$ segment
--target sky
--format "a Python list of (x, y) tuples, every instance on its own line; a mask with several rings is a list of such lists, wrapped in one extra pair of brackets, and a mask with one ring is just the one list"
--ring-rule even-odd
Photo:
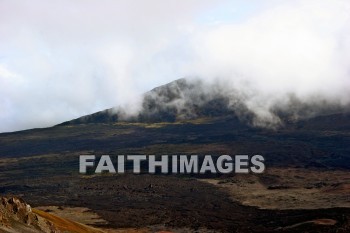
[(220, 80), (250, 96), (246, 104), (258, 114), (267, 115), (270, 107), (277, 103), (283, 103), (291, 93), (307, 102), (316, 98), (343, 105), (350, 104), (350, 13), (350, 2), (346, 0), (287, 0), (283, 1), (235, 0), (228, 1), (222, 0), (66, 0), (56, 1), (34, 0), (0, 0), (0, 133), (40, 127), (46, 127), (114, 106), (126, 106), (132, 110), (134, 101), (143, 93), (155, 87), (183, 77), (196, 77), (209, 82)]

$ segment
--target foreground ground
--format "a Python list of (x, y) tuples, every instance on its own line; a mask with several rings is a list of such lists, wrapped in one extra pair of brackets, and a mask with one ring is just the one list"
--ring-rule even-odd
[[(279, 130), (262, 130), (243, 126), (233, 119), (227, 118), (205, 118), (191, 121), (170, 123), (132, 123), (69, 125), (4, 134), (0, 134), (0, 193), (4, 195), (15, 195), (23, 198), (33, 206), (45, 211), (56, 213), (107, 231), (125, 229), (149, 232), (163, 230), (178, 232), (344, 232), (350, 232), (349, 168), (350, 140), (349, 134), (348, 115), (332, 116), (337, 119), (336, 124), (321, 124), (323, 120), (293, 124)], [(139, 175), (82, 175), (78, 173), (79, 166), (78, 161), (81, 154), (109, 155), (126, 154), (193, 154), (201, 155), (242, 154), (261, 154), (265, 156), (267, 171), (260, 175), (192, 176), (156, 175), (143, 174)], [(86, 220), (86, 213), (90, 214), (90, 220)]]

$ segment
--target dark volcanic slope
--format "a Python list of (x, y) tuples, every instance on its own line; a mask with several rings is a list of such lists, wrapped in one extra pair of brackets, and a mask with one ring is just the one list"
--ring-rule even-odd
[[(156, 88), (145, 94), (141, 110), (138, 114), (125, 119), (123, 109), (110, 109), (69, 121), (52, 128), (31, 130), (4, 134), (0, 134), (0, 156), (5, 157), (16, 157), (46, 154), (72, 154), (84, 151), (98, 154), (111, 153), (139, 153), (143, 154), (156, 153), (218, 154), (223, 153), (236, 154), (240, 153), (249, 154), (263, 154), (267, 159), (270, 165), (282, 166), (286, 165), (290, 166), (337, 167), (349, 168), (350, 145), (349, 141), (350, 121), (350, 113), (343, 109), (327, 106), (309, 106), (301, 103), (296, 100), (291, 101), (291, 105), (286, 112), (276, 108), (274, 113), (282, 119), (283, 124), (274, 130), (252, 127), (255, 115), (246, 108), (238, 96), (223, 93), (220, 89), (210, 87), (197, 80), (180, 79), (166, 85)], [(293, 117), (297, 113), (301, 113), (310, 117), (296, 121)]]
[[(80, 153), (111, 154), (130, 154), (134, 153), (147, 154), (181, 154), (209, 154), (218, 155), (222, 153), (235, 154), (261, 154), (265, 156), (269, 166), (301, 166), (338, 167), (349, 168), (350, 140), (348, 127), (350, 119), (349, 115), (339, 114), (324, 116), (299, 122), (280, 129), (276, 131), (261, 129), (255, 129), (241, 123), (234, 117), (201, 118), (194, 120), (172, 123), (127, 123), (123, 122), (111, 124), (85, 124), (58, 126), (52, 128), (31, 130), (12, 133), (0, 134), (0, 153), (2, 158), (35, 156), (39, 155), (58, 154), (76, 155)], [(328, 124), (330, 118), (336, 123)]]

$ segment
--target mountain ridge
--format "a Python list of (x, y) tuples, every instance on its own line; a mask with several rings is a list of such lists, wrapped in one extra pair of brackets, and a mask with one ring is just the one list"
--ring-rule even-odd
[(246, 126), (252, 127), (273, 128), (279, 128), (291, 123), (308, 121), (313, 118), (318, 118), (330, 115), (347, 116), (350, 112), (350, 106), (347, 105), (343, 106), (327, 103), (323, 101), (308, 103), (304, 103), (293, 95), (289, 96), (289, 103), (285, 106), (277, 106), (269, 110), (275, 119), (273, 119), (262, 122), (256, 114), (245, 105), (245, 101), (239, 95), (235, 95), (234, 92), (222, 91), (219, 86), (211, 86), (198, 79), (189, 79), (183, 78), (157, 87), (145, 93), (142, 97), (142, 103), (136, 114), (129, 114), (127, 109), (119, 107), (114, 107), (100, 111), (58, 124), (58, 126), (97, 123), (136, 122), (146, 123), (169, 122), (173, 122), (187, 120), (191, 120), (204, 117), (228, 117)]

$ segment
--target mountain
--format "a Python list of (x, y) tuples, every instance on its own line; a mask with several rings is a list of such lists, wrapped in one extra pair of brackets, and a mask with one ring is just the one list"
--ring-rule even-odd
[[(199, 80), (194, 80), (180, 79), (170, 83), (153, 89), (143, 95), (142, 102), (139, 112), (136, 114), (128, 116), (126, 109), (118, 108), (117, 107), (108, 109), (70, 121), (62, 123), (61, 125), (83, 124), (96, 123), (111, 123), (120, 121), (129, 122), (146, 122), (150, 123), (159, 122), (173, 122), (181, 120), (188, 120), (202, 117), (231, 116), (237, 116), (237, 111), (230, 107), (230, 98), (221, 93), (211, 92), (210, 87)], [(244, 106), (238, 106), (241, 108)]]
[[(181, 79), (145, 93), (140, 109), (137, 114), (131, 115), (124, 109), (116, 107), (47, 128), (0, 134), (0, 195), (13, 195), (22, 197), (34, 207), (64, 209), (68, 207), (86, 208), (97, 215), (107, 223), (102, 226), (97, 221), (90, 224), (95, 227), (148, 229), (146, 232), (167, 231), (184, 232), (348, 232), (350, 228), (350, 206), (348, 201), (350, 158), (350, 109), (331, 106), (326, 103), (306, 104), (294, 97), (290, 99), (288, 107), (270, 109), (281, 120), (275, 124), (257, 124), (257, 115), (247, 107), (243, 98), (237, 94), (223, 91), (220, 86), (210, 85), (194, 80)], [(265, 159), (266, 171), (261, 174), (205, 174), (201, 175), (119, 174), (79, 174), (79, 156), (88, 154), (117, 156), (131, 154), (180, 155), (198, 154), (201, 159), (205, 155), (247, 155), (262, 154)]]
[[(202, 118), (229, 117), (231, 121), (236, 121), (237, 124), (253, 127), (274, 128), (280, 128), (298, 125), (298, 127), (306, 124), (310, 126), (312, 121), (313, 127), (321, 128), (334, 127), (334, 123), (340, 128), (345, 127), (348, 129), (349, 125), (350, 105), (344, 107), (324, 102), (325, 101), (307, 103), (303, 102), (294, 96), (290, 94), (287, 106), (276, 106), (270, 109), (271, 114), (277, 119), (277, 122), (265, 122), (265, 124), (259, 124), (260, 119), (253, 110), (249, 109), (246, 105), (246, 100), (240, 95), (235, 93), (234, 89), (231, 90), (219, 85), (205, 83), (198, 79), (187, 79), (183, 78), (153, 89), (142, 96), (141, 105), (136, 113), (130, 114), (127, 109), (119, 107), (115, 107), (101, 111), (59, 124), (63, 126), (68, 125), (86, 124), (126, 122), (152, 123), (163, 122), (173, 122), (191, 120)], [(329, 124), (331, 120), (333, 124)]]

